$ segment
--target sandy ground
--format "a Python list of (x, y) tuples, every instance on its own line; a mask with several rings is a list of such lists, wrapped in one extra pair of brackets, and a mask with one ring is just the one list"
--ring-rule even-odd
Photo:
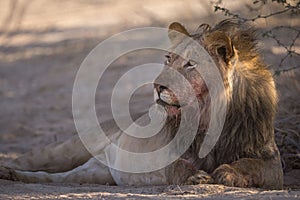
[(0, 181), (7, 186), (0, 186), (4, 191), (0, 197), (11, 199), (25, 199), (29, 198), (36, 199), (54, 199), (58, 198), (65, 199), (137, 199), (196, 199), (200, 198), (203, 199), (219, 199), (217, 200), (226, 199), (275, 199), (299, 199), (299, 192), (290, 190), (276, 191), (266, 191), (254, 189), (250, 189), (232, 188), (223, 186), (215, 185), (189, 186), (166, 186), (144, 187), (130, 187), (110, 186), (88, 185), (80, 185), (82, 186), (67, 184), (69, 185), (37, 184), (30, 184), (14, 183), (6, 181)]
[[(224, 17), (220, 14), (214, 14), (209, 1), (159, 1), (110, 1), (83, 0), (49, 1), (43, 0), (21, 1), (5, 0), (0, 2), (0, 98), (0, 164), (12, 159), (33, 148), (39, 148), (54, 141), (65, 140), (76, 133), (72, 116), (71, 103), (72, 87), (77, 70), (85, 57), (97, 44), (113, 34), (135, 27), (153, 26), (166, 27), (171, 21), (179, 21), (185, 23), (190, 30), (195, 30), (199, 24), (206, 22), (214, 22)], [(0, 180), (0, 199), (25, 199), (29, 198), (38, 199), (86, 199), (90, 198), (121, 199), (176, 199), (180, 198), (235, 199), (300, 199), (300, 174), (298, 169), (285, 174), (286, 184), (283, 191), (267, 191), (256, 189), (247, 189), (233, 188), (217, 185), (183, 186), (131, 187), (65, 184), (29, 184)], [(162, 62), (163, 53), (154, 51), (141, 51), (121, 57), (111, 67), (100, 82), (96, 97), (96, 109), (100, 121), (111, 118), (111, 113), (107, 105), (109, 105), (112, 80), (116, 80), (128, 67), (151, 62)], [(295, 74), (291, 73), (277, 81), (281, 96), (279, 118), (284, 118), (292, 112), (299, 117), (299, 95), (300, 88), (299, 79)], [(263, 53), (266, 60), (271, 66), (279, 62), (282, 51), (271, 39), (264, 39), (261, 44)], [(131, 111), (135, 112), (148, 109), (152, 99), (152, 90), (145, 86), (145, 90), (137, 92), (133, 100)], [(259, 22), (257, 26), (263, 28), (283, 21), (297, 27), (300, 21), (281, 19)], [(225, 3), (233, 9), (243, 13), (246, 7), (235, 2), (229, 2)], [(296, 63), (300, 61), (291, 59), (287, 65)], [(300, 130), (298, 117), (296, 133)], [(293, 33), (282, 35), (288, 39)]]

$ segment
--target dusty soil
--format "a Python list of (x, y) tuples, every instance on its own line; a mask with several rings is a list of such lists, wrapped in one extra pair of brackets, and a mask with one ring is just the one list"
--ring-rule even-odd
[[(0, 3), (0, 109), (0, 164), (8, 161), (33, 148), (39, 148), (54, 141), (65, 140), (76, 133), (72, 116), (71, 103), (72, 88), (76, 73), (81, 63), (86, 56), (95, 46), (106, 38), (121, 31), (136, 27), (153, 26), (166, 27), (171, 21), (179, 21), (185, 23), (191, 30), (195, 30), (200, 23), (215, 22), (219, 19), (225, 18), (220, 14), (214, 14), (209, 1), (162, 1), (112, 1), (79, 0), (53, 1), (40, 0), (36, 1), (15, 1), (5, 0)], [(299, 199), (300, 193), (300, 170), (294, 170), (287, 173), (285, 177), (286, 185), (283, 191), (266, 191), (258, 189), (249, 189), (233, 188), (216, 185), (186, 186), (126, 187), (91, 185), (61, 184), (29, 184), (0, 180), (0, 199), (25, 199), (29, 198), (42, 199), (86, 199), (90, 198), (121, 199), (168, 199), (186, 198), (229, 199)], [(128, 67), (151, 62), (162, 62), (163, 52), (147, 52), (139, 52), (122, 57), (115, 62), (100, 82), (96, 99), (96, 107), (99, 120), (104, 121), (112, 116), (109, 107), (111, 87), (111, 80), (116, 80)], [(294, 130), (299, 136), (300, 100), (299, 96), (300, 86), (299, 77), (294, 73), (288, 73), (277, 79), (279, 90), (281, 97), (277, 124), (289, 116), (294, 116), (293, 121), (283, 124), (284, 128)], [(282, 56), (282, 50), (276, 46), (276, 42), (269, 39), (265, 39), (261, 41), (262, 51), (267, 62), (272, 65), (276, 65)], [(152, 91), (148, 87), (133, 97), (132, 112), (147, 110), (152, 99)], [(261, 28), (287, 21), (294, 26), (299, 26), (299, 21), (280, 18), (276, 20), (265, 21), (255, 24)], [(236, 11), (245, 12), (246, 7), (228, 0), (227, 5)], [(283, 39), (289, 39), (292, 33), (282, 35)], [(299, 59), (290, 61), (287, 65), (300, 62)], [(300, 46), (299, 41), (296, 45)]]
[(299, 199), (299, 192), (290, 190), (274, 191), (266, 191), (254, 189), (249, 189), (233, 188), (217, 185), (187, 186), (166, 186), (144, 187), (130, 187), (110, 186), (88, 185), (80, 185), (82, 186), (67, 184), (60, 185), (46, 184), (30, 184), (14, 183), (7, 181), (0, 181), (7, 186), (0, 186), (4, 191), (0, 197), (11, 199), (25, 199), (29, 198), (38, 199), (94, 199), (160, 199), (196, 199), (200, 198), (205, 199), (261, 199)]

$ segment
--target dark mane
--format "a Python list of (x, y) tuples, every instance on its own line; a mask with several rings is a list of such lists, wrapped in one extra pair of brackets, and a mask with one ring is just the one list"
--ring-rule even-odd
[(258, 51), (256, 36), (256, 30), (250, 27), (246, 24), (241, 24), (236, 20), (224, 20), (212, 28), (206, 30), (205, 35), (214, 34), (215, 32), (222, 33), (229, 37), (238, 59), (237, 59), (233, 70), (232, 79), (232, 88), (228, 96), (228, 110), (223, 130), (217, 144), (212, 151), (202, 162), (202, 167), (209, 172), (213, 171), (219, 164), (229, 163), (241, 158), (269, 158), (274, 156), (275, 147), (270, 144), (274, 144), (274, 130), (273, 126), (277, 102), (277, 95), (272, 75), (263, 62)]

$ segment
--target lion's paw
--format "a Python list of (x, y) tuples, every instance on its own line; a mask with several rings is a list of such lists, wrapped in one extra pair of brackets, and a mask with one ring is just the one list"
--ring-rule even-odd
[(248, 182), (245, 176), (244, 176), (235, 169), (229, 165), (227, 164), (223, 164), (215, 170), (212, 174), (213, 180), (214, 178), (215, 183), (233, 187), (248, 187)]
[(189, 177), (185, 183), (186, 185), (190, 185), (205, 184), (209, 184), (214, 182), (212, 177), (206, 172), (202, 170), (198, 170), (200, 171), (197, 171), (197, 173), (190, 177)]
[(15, 181), (17, 180), (16, 172), (12, 169), (7, 167), (0, 166), (0, 179), (3, 179)]
[(180, 159), (178, 160), (168, 167), (167, 166), (166, 174), (168, 178), (168, 183), (171, 184), (182, 184), (191, 176), (197, 172), (196, 168), (188, 161), (184, 159)]

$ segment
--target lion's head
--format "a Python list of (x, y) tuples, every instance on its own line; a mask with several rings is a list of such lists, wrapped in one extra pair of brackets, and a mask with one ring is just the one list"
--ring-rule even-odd
[[(188, 33), (184, 26), (177, 22), (172, 23), (169, 27), (169, 37), (175, 49), (187, 37), (191, 38), (202, 46), (213, 59), (223, 80), (227, 95), (227, 100), (232, 102), (238, 99), (242, 103), (250, 102), (246, 98), (247, 88), (256, 85), (258, 90), (260, 82), (267, 82), (274, 88), (272, 77), (263, 62), (261, 62), (260, 57), (256, 50), (256, 44), (255, 31), (247, 26), (239, 24), (236, 20), (224, 20), (212, 28), (206, 24), (201, 24), (195, 33)], [(166, 56), (165, 66), (175, 70), (184, 76), (190, 83), (198, 100), (204, 100), (209, 94), (207, 86), (204, 80), (195, 68), (198, 66), (201, 67), (202, 63), (191, 58), (193, 48), (186, 47), (180, 55), (173, 53), (168, 53)], [(181, 92), (176, 96), (170, 89), (168, 85), (155, 84), (156, 98), (157, 103), (163, 105), (170, 116), (180, 114), (180, 110), (188, 103), (189, 96), (183, 88), (181, 88), (180, 81), (174, 81), (172, 77), (167, 77), (173, 73), (163, 74), (157, 79), (169, 79), (169, 83), (176, 87), (181, 89)], [(269, 95), (271, 103), (275, 108), (276, 100), (276, 93), (274, 89), (266, 94)], [(179, 98), (184, 104), (179, 106)], [(233, 95), (237, 95), (235, 99)], [(257, 88), (251, 88), (255, 90)]]

